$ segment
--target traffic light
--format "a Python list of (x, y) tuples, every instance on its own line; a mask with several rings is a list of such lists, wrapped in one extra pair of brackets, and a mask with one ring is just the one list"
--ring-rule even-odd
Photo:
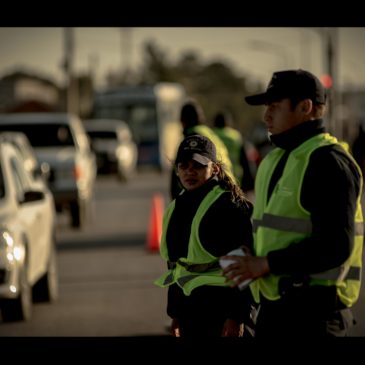
[(331, 76), (328, 74), (323, 74), (320, 78), (320, 80), (323, 85), (326, 89), (330, 89), (333, 85), (333, 81)]

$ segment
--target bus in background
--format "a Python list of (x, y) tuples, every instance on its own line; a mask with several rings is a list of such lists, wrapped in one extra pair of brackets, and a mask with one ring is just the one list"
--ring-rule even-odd
[(158, 83), (152, 86), (125, 86), (97, 92), (95, 94), (92, 118), (104, 119), (108, 118), (124, 120), (129, 125), (138, 148), (138, 166), (153, 166), (162, 171), (170, 169), (173, 161), (175, 157), (177, 148), (182, 138), (182, 132), (181, 125), (179, 120), (181, 107), (185, 100), (186, 96), (183, 86), (177, 83), (169, 83)]

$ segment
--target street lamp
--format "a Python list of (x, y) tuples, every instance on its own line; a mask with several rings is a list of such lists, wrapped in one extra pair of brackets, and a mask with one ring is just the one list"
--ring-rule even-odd
[(64, 28), (64, 61), (63, 65), (65, 73), (66, 85), (66, 112), (71, 113), (78, 114), (78, 98), (77, 81), (73, 76), (74, 51), (75, 47), (74, 42), (74, 28)]

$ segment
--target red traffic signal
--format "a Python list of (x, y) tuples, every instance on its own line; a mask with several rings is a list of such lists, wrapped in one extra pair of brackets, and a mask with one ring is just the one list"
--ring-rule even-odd
[(326, 89), (330, 89), (333, 85), (333, 81), (331, 76), (327, 74), (325, 74), (321, 76), (320, 79), (321, 82)]

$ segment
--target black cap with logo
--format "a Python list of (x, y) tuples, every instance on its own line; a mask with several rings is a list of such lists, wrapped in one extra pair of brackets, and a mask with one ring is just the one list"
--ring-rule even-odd
[(216, 148), (212, 141), (206, 137), (201, 135), (192, 135), (185, 138), (181, 143), (178, 149), (177, 157), (175, 162), (176, 164), (183, 161), (194, 160), (198, 162), (203, 165), (208, 165), (209, 161), (217, 162), (216, 153)]
[(245, 97), (246, 102), (251, 105), (262, 105), (281, 100), (285, 98), (291, 98), (299, 100), (310, 99), (316, 104), (326, 104), (326, 92), (324, 87), (318, 78), (309, 72), (304, 70), (299, 69), (297, 70), (291, 70), (275, 72), (267, 88), (266, 92), (259, 94)]

